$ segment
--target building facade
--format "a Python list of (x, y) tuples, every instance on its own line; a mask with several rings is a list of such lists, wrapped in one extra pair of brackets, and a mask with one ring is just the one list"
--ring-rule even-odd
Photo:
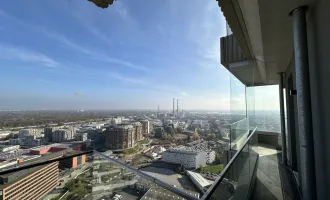
[(53, 142), (52, 141), (53, 128), (51, 127), (47, 127), (45, 128), (44, 129), (44, 135), (45, 141), (49, 142)]
[(191, 150), (188, 148), (184, 147), (180, 146), (182, 147), (178, 147), (172, 148), (164, 152), (163, 153), (162, 157), (162, 161), (177, 164), (179, 164), (183, 166), (187, 169), (195, 169), (206, 165), (206, 152), (204, 151), (197, 151)]
[(215, 161), (216, 155), (215, 151), (206, 151), (206, 164), (211, 164)]
[(79, 166), (83, 165), (86, 161), (86, 155), (80, 155), (82, 156), (71, 157), (73, 158), (68, 158), (64, 160), (61, 160), (59, 163), (59, 168), (62, 169), (74, 169), (78, 167)]
[(106, 147), (110, 149), (124, 149), (134, 147), (136, 141), (134, 127), (131, 125), (120, 125), (116, 126), (113, 126), (107, 127), (103, 134), (104, 134)]
[(58, 161), (44, 166), (23, 170), (16, 172), (0, 176), (0, 200), (27, 199), (32, 199), (36, 200), (40, 199), (49, 192), (57, 186), (58, 182), (58, 177), (59, 173), (58, 166)]
[(60, 130), (55, 130), (52, 134), (52, 142), (63, 142), (65, 141), (74, 139), (75, 131), (72, 129), (58, 129)]
[(141, 121), (142, 127), (142, 134), (149, 134), (150, 132), (150, 121), (146, 120), (142, 120), (144, 121)]
[(142, 129), (143, 130), (142, 124), (139, 122), (137, 122), (133, 124), (134, 130), (134, 136), (137, 142), (138, 141), (143, 139)]

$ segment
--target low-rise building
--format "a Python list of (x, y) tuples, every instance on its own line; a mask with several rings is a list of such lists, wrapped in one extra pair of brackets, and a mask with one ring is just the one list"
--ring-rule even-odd
[(190, 171), (186, 170), (188, 171), (186, 171), (188, 176), (189, 176), (192, 181), (200, 191), (204, 193), (207, 189), (212, 183), (212, 182), (206, 179), (198, 173), (197, 173)]
[(20, 149), (20, 145), (12, 145), (10, 146), (5, 146), (1, 147), (1, 152), (8, 152)]
[(215, 151), (206, 151), (206, 162), (207, 164), (211, 164), (215, 161), (216, 155)]
[(194, 150), (188, 147), (183, 146), (179, 146), (177, 147), (173, 147), (164, 152), (163, 153), (162, 157), (162, 161), (172, 163), (179, 164), (183, 166), (187, 169), (195, 169), (206, 165), (206, 152), (204, 151), (200, 151)]

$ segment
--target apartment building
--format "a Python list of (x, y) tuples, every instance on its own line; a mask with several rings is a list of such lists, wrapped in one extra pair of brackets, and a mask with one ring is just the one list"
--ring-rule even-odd
[(142, 129), (143, 130), (142, 124), (139, 122), (135, 122), (134, 124), (133, 122), (134, 132), (134, 136), (137, 142), (138, 141), (143, 139)]
[(35, 135), (38, 138), (42, 137), (43, 129), (39, 128), (40, 129), (24, 129), (20, 130), (18, 135), (20, 139), (21, 138), (27, 136)]
[(74, 129), (58, 129), (60, 130), (55, 130), (52, 134), (52, 142), (63, 142), (65, 141), (74, 139), (75, 131)]
[(116, 126), (111, 126), (107, 127), (105, 131), (102, 133), (104, 134), (106, 147), (110, 149), (121, 149), (130, 148), (135, 146), (136, 139), (135, 136), (134, 127), (131, 125), (118, 125)]
[(149, 134), (150, 132), (150, 121), (146, 120), (143, 120), (141, 121), (142, 125), (142, 134)]

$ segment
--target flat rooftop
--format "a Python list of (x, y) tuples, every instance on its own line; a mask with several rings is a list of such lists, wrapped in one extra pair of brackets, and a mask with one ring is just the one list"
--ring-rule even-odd
[(203, 188), (208, 186), (212, 184), (213, 183), (203, 177), (198, 173), (193, 172), (191, 171), (187, 171), (188, 175), (199, 184), (198, 188), (199, 186), (203, 187)]
[[(153, 187), (149, 189), (141, 199), (142, 200), (156, 199), (159, 200), (185, 200), (185, 198), (179, 196), (161, 187)], [(193, 196), (199, 197), (199, 193), (183, 190), (188, 193), (189, 193)]]

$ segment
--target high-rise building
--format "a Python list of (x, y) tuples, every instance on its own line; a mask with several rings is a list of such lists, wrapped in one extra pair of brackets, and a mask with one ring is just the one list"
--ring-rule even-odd
[(134, 127), (131, 125), (119, 125), (117, 126), (113, 126), (107, 127), (105, 131), (103, 132), (105, 139), (105, 144), (107, 148), (112, 149), (122, 149), (134, 147), (136, 139), (134, 133)]
[(53, 128), (51, 127), (48, 127), (44, 128), (44, 137), (47, 142), (52, 142), (52, 140)]
[(146, 120), (142, 120), (144, 121), (141, 121), (142, 125), (142, 134), (149, 134), (150, 132), (150, 121)]
[(173, 98), (173, 116), (175, 116), (175, 98)]
[(134, 132), (134, 137), (136, 141), (142, 140), (143, 138), (142, 130), (143, 130), (142, 124), (139, 122), (135, 122), (134, 124), (133, 122)]
[(177, 100), (177, 115), (175, 116), (179, 117), (179, 100)]

